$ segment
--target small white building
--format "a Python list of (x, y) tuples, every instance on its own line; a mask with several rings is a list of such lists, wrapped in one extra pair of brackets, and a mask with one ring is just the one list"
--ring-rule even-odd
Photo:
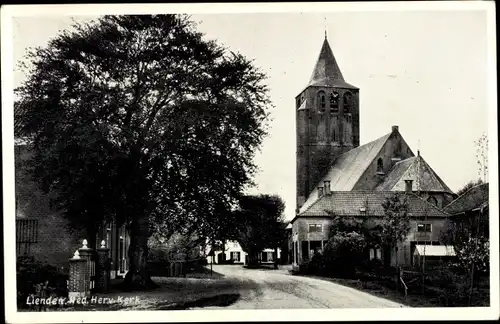
[[(225, 256), (225, 260), (235, 264), (240, 264), (247, 265), (248, 254), (245, 252), (237, 241), (226, 241), (225, 246), (224, 244), (225, 251), (215, 249), (217, 250), (212, 251), (212, 246), (207, 244), (207, 262), (209, 263), (213, 262), (215, 264), (222, 263), (222, 257), (224, 252)], [(259, 258), (262, 263), (270, 263), (274, 262), (274, 249), (265, 249), (260, 253)], [(281, 256), (281, 251), (282, 250), (278, 249), (277, 254), (279, 259)], [(213, 252), (213, 261), (212, 258), (211, 252)], [(219, 248), (223, 245), (219, 244)]]

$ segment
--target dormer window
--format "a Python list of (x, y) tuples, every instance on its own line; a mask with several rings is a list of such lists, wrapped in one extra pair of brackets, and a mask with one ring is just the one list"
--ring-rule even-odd
[(427, 199), (427, 203), (428, 202), (434, 205), (434, 206), (438, 206), (438, 202), (436, 198), (432, 196), (431, 196)]

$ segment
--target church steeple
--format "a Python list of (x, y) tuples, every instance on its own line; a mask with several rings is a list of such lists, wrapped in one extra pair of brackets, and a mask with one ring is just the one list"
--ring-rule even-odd
[(317, 86), (334, 87), (352, 89), (359, 89), (347, 83), (346, 83), (328, 42), (327, 36), (325, 30), (325, 38), (317, 61), (310, 80), (308, 86)]
[(330, 47), (325, 29), (325, 38), (322, 45), (321, 50), (308, 85), (296, 97), (296, 123), (297, 149), (296, 153), (297, 161), (297, 194), (297, 208), (301, 206), (313, 191), (331, 163), (342, 154), (354, 148), (359, 146), (359, 89), (345, 82), (344, 78)]

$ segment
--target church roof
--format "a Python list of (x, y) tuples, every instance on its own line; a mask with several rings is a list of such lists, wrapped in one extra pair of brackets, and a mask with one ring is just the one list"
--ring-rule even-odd
[(482, 208), (488, 205), (489, 199), (489, 187), (488, 183), (484, 183), (473, 187), (468, 190), (463, 194), (446, 206), (444, 209), (447, 213), (454, 215), (464, 212), (471, 211), (478, 208)]
[[(359, 180), (365, 171), (377, 156), (382, 148), (389, 138), (392, 133), (388, 133), (380, 138), (353, 149), (341, 155), (334, 160), (327, 174), (321, 179), (320, 184), (324, 181), (330, 181), (330, 187), (332, 191), (351, 191), (355, 185)], [(317, 189), (315, 187), (302, 207), (301, 210), (305, 209), (309, 205), (314, 202), (317, 196)]]
[(343, 88), (354, 89), (358, 89), (358, 88), (345, 82), (343, 76), (335, 58), (329, 44), (327, 39), (325, 38), (317, 61), (310, 80), (308, 86), (322, 86)]
[(447, 213), (432, 204), (425, 201), (415, 194), (403, 192), (381, 191), (333, 191), (329, 194), (325, 194), (304, 210), (297, 215), (301, 217), (310, 216), (384, 216), (384, 211), (382, 204), (388, 196), (397, 195), (401, 197), (407, 196), (408, 201), (408, 212), (411, 217), (423, 217), (427, 216), (434, 217), (449, 217)]
[(405, 180), (413, 180), (414, 190), (418, 190), (430, 192), (444, 192), (453, 193), (451, 190), (441, 179), (419, 154), (418, 156), (409, 158), (396, 163), (383, 182), (375, 189), (379, 191), (405, 191)]

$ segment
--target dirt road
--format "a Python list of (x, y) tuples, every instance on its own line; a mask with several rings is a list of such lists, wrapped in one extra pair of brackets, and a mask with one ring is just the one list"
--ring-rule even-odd
[(290, 275), (285, 269), (277, 270), (247, 269), (236, 265), (214, 265), (213, 270), (222, 274), (228, 279), (234, 279), (248, 287), (239, 291), (240, 297), (236, 302), (224, 308), (239, 309), (272, 309), (295, 308), (371, 308), (404, 307), (406, 306), (381, 298), (350, 288), (330, 282), (318, 279)]

